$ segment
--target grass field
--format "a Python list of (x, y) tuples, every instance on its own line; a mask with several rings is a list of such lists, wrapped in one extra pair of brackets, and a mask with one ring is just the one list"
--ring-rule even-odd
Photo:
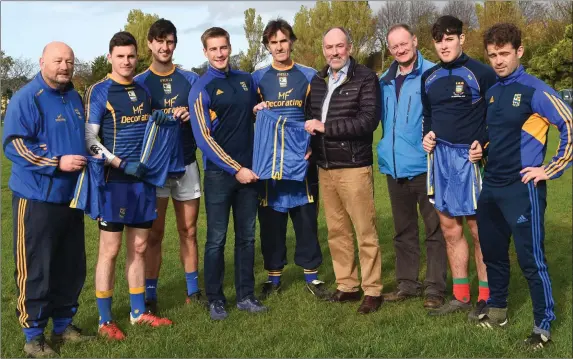
[[(513, 248), (511, 252), (512, 271), (509, 302), (510, 326), (503, 331), (489, 331), (469, 325), (464, 313), (441, 318), (430, 318), (422, 306), (422, 299), (395, 304), (385, 303), (377, 313), (365, 316), (356, 313), (358, 305), (319, 302), (304, 290), (302, 270), (292, 263), (294, 233), (288, 225), (289, 263), (283, 274), (283, 294), (266, 301), (271, 311), (260, 315), (250, 315), (236, 310), (233, 280), (233, 231), (230, 223), (226, 253), (225, 293), (229, 302), (229, 318), (222, 322), (212, 322), (207, 312), (195, 306), (184, 306), (185, 283), (178, 253), (178, 240), (171, 206), (169, 211), (162, 269), (158, 289), (162, 313), (175, 321), (173, 328), (154, 329), (130, 326), (128, 289), (124, 274), (124, 260), (119, 260), (113, 310), (115, 317), (128, 336), (124, 342), (111, 344), (102, 340), (79, 345), (68, 344), (60, 350), (63, 357), (450, 357), (572, 357), (572, 179), (570, 170), (562, 178), (549, 184), (545, 245), (553, 287), (557, 319), (553, 325), (553, 345), (542, 352), (530, 353), (522, 349), (520, 343), (531, 331), (533, 318), (527, 284), (519, 269)], [(12, 224), (11, 193), (7, 186), (11, 163), (2, 157), (2, 303), (1, 357), (22, 357), (24, 340), (15, 315), (16, 302), (12, 248)], [(395, 288), (394, 275), (393, 225), (385, 180), (375, 164), (375, 189), (378, 230), (382, 252), (384, 292)], [(96, 223), (86, 219), (86, 246), (88, 262), (88, 273), (75, 323), (91, 333), (96, 333), (98, 316), (94, 293), (94, 272), (98, 246), (98, 233)], [(320, 239), (325, 259), (320, 271), (322, 279), (334, 288), (334, 277), (328, 246), (323, 210), (318, 221)], [(198, 233), (201, 272), (203, 252), (206, 235), (204, 206), (201, 202)], [(258, 292), (265, 278), (257, 233), (255, 272)], [(477, 297), (477, 280), (473, 263), (471, 267), (472, 300)], [(548, 155), (554, 155), (557, 141), (556, 132), (551, 129)], [(447, 290), (451, 293), (451, 278)], [(380, 138), (379, 128), (375, 138)]]

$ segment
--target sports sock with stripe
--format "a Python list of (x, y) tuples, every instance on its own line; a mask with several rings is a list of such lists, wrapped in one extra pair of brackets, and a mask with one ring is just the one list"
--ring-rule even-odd
[(318, 273), (317, 269), (314, 269), (310, 270), (304, 269), (304, 274), (305, 280), (307, 283), (311, 283), (314, 280), (318, 280)]
[(455, 298), (459, 301), (464, 303), (468, 303), (470, 300), (470, 291), (469, 280), (466, 276), (466, 278), (454, 278), (453, 281), (453, 294)]
[(99, 323), (100, 325), (104, 323), (112, 320), (112, 304), (113, 288), (112, 290), (102, 291), (96, 291), (96, 299), (99, 315)]
[(482, 300), (486, 301), (489, 299), (490, 295), (490, 293), (487, 281), (479, 281), (479, 288), (478, 286), (479, 293), (478, 298), (478, 302)]
[(275, 285), (279, 285), (281, 281), (282, 270), (273, 270), (268, 272), (268, 281), (272, 282)]
[(145, 312), (145, 287), (137, 287), (129, 289), (130, 295), (131, 315), (134, 319), (139, 317), (143, 313)]

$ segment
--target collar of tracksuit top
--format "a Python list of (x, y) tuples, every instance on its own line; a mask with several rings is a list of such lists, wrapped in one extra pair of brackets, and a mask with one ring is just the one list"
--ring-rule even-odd
[(442, 68), (447, 69), (452, 69), (457, 68), (462, 66), (469, 60), (469, 56), (464, 53), (466, 52), (462, 52), (460, 56), (452, 62), (446, 63), (442, 61), (439, 62), (439, 64)]
[(506, 86), (511, 84), (515, 82), (519, 79), (519, 77), (525, 73), (525, 71), (522, 65), (518, 65), (520, 66), (512, 73), (508, 76), (503, 78), (497, 77), (497, 82), (502, 86)]

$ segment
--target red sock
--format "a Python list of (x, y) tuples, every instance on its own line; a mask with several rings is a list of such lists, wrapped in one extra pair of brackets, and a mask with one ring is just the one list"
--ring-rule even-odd
[(487, 301), (489, 299), (490, 295), (489, 287), (488, 286), (488, 282), (484, 282), (480, 281), (479, 284), (479, 288), (478, 286), (479, 291), (478, 302), (481, 300)]
[(454, 278), (453, 281), (453, 294), (455, 298), (459, 301), (466, 303), (470, 302), (470, 287), (468, 278)]

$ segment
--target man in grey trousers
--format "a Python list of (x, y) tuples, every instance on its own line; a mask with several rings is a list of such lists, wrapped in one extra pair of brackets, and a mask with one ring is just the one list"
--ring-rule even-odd
[(444, 239), (441, 232), (439, 218), (427, 196), (426, 183), (427, 162), (425, 153), (422, 147), (422, 107), (420, 91), (422, 73), (435, 65), (424, 59), (417, 49), (417, 38), (406, 24), (397, 24), (390, 28), (387, 35), (388, 48), (395, 60), (380, 79), (383, 107), (382, 123), (384, 135), (377, 148), (380, 172), (387, 175), (387, 179), (395, 230), (394, 244), (396, 256), (396, 278), (398, 285), (394, 292), (385, 294), (384, 298), (386, 302), (400, 301), (422, 295), (422, 284), (419, 280), (420, 254), (418, 230), (418, 205), (425, 225), (426, 235), (427, 269), (424, 284), (424, 307), (430, 309), (440, 307), (444, 302), (447, 268), (447, 260)]

